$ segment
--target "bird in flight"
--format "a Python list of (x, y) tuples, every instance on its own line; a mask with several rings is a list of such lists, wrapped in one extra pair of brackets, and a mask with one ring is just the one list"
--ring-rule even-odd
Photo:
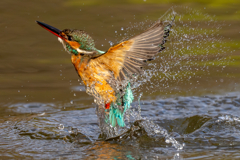
[(71, 54), (71, 60), (78, 74), (87, 88), (86, 91), (94, 97), (103, 116), (104, 121), (113, 127), (117, 126), (121, 127), (125, 127), (124, 118), (124, 113), (129, 109), (134, 97), (131, 88), (131, 80), (138, 75), (143, 73), (143, 66), (147, 64), (147, 61), (153, 60), (154, 56), (164, 49), (163, 45), (166, 41), (166, 39), (169, 35), (170, 30), (173, 21), (164, 27), (163, 23), (159, 20), (142, 33), (118, 44), (111, 47), (106, 51), (102, 51), (97, 49), (93, 40), (89, 34), (82, 30), (74, 29), (73, 30), (69, 29), (60, 30), (47, 24), (37, 21), (38, 24), (58, 37), (58, 39), (62, 44), (66, 51)]

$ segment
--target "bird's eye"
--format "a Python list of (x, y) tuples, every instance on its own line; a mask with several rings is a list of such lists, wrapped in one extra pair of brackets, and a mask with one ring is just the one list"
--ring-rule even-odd
[(68, 40), (71, 41), (73, 40), (72, 36), (68, 36)]

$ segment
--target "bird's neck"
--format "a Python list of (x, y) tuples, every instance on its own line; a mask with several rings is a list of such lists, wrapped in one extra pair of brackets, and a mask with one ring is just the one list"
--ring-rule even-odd
[[(84, 49), (79, 47), (79, 48), (77, 47), (78, 48), (73, 48), (71, 45), (60, 38), (58, 38), (58, 39), (62, 44), (66, 51), (75, 55), (78, 55), (80, 53), (84, 54), (84, 52), (85, 52), (97, 51), (97, 56), (105, 53), (105, 51), (102, 51), (97, 49), (93, 46), (92, 45), (91, 49), (86, 50)], [(83, 45), (78, 45), (81, 46)], [(76, 44), (74, 45), (76, 46)]]

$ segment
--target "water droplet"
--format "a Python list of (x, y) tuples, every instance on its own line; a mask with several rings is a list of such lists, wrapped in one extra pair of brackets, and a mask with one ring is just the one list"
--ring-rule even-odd
[(20, 92), (20, 90), (17, 91)]
[(113, 42), (111, 41), (107, 42), (111, 45), (109, 46), (113, 46)]
[(70, 104), (73, 104), (73, 101), (70, 101)]
[(122, 28), (121, 26), (121, 30), (124, 30), (123, 26)]
[(68, 128), (68, 132), (71, 133), (72, 133), (72, 127), (70, 125)]
[(64, 125), (63, 124), (59, 124), (58, 129), (63, 130), (64, 129)]
[(170, 143), (170, 142), (167, 138), (165, 141), (166, 143)]

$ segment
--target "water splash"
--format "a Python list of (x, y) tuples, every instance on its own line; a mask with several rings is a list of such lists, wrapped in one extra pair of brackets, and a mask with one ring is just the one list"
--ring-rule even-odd
[(174, 147), (178, 150), (182, 150), (185, 145), (184, 143), (182, 144), (181, 144), (173, 138), (175, 137), (170, 136), (166, 129), (165, 129), (160, 126), (156, 124), (152, 121), (148, 119), (141, 116), (141, 112), (140, 99), (142, 97), (142, 93), (141, 92), (138, 98), (138, 104), (136, 108), (132, 107), (128, 113), (133, 117), (135, 121), (138, 121), (138, 126), (142, 128), (146, 131), (148, 136), (151, 137), (155, 137), (153, 138), (157, 139), (157, 137), (162, 136), (165, 138), (165, 142), (167, 143), (171, 143), (173, 147)]
[[(164, 92), (166, 88), (170, 88), (171, 83), (180, 83), (188, 81), (193, 78), (199, 77), (200, 73), (210, 74), (209, 69), (212, 66), (218, 66), (223, 68), (227, 65), (225, 53), (230, 50), (225, 45), (218, 33), (222, 26), (212, 17), (195, 10), (186, 7), (186, 12), (177, 14), (176, 19), (175, 25), (171, 31), (170, 36), (168, 39), (170, 42), (166, 43), (166, 49), (157, 56), (155, 61), (161, 62), (159, 63), (149, 63), (148, 67), (144, 72), (144, 74), (135, 78), (132, 82), (132, 87), (135, 91), (146, 90), (150, 94), (157, 91)], [(130, 129), (133, 132), (137, 131), (139, 127), (145, 130), (148, 136), (153, 137), (163, 136), (166, 143), (170, 143), (178, 150), (182, 150), (184, 146), (174, 139), (174, 137), (170, 136), (166, 129), (165, 129), (146, 118), (141, 117), (141, 110), (140, 103), (141, 93), (138, 100), (140, 104), (136, 107), (132, 107), (125, 113), (125, 119), (127, 122), (125, 127), (113, 127), (104, 120), (106, 116), (104, 110), (104, 104), (99, 95), (96, 95), (95, 91), (88, 87), (87, 88), (87, 93), (95, 96), (94, 102), (98, 104), (97, 110), (96, 110), (99, 120), (100, 127), (103, 133), (103, 137), (107, 139), (111, 139), (114, 137), (122, 137), (124, 133), (129, 132)], [(133, 24), (129, 27), (124, 29), (126, 32), (123, 39), (127, 39), (134, 36), (128, 33), (132, 32), (136, 28), (141, 31), (152, 25), (152, 23), (149, 24), (149, 20), (137, 24)], [(165, 14), (162, 18), (163, 25), (168, 24), (172, 17), (176, 15), (176, 12), (173, 11), (169, 14)], [(138, 122), (136, 126), (131, 122)], [(204, 26), (200, 24), (205, 22)], [(109, 42), (111, 46), (114, 43)], [(185, 19), (189, 20), (186, 23)], [(200, 21), (200, 17), (203, 21)]]
[(164, 136), (166, 144), (167, 143), (171, 143), (173, 147), (175, 147), (178, 151), (184, 149), (182, 148), (186, 145), (183, 143), (184, 144), (180, 144), (177, 140), (176, 141), (174, 137), (170, 136), (166, 129), (165, 129), (160, 126), (156, 124), (152, 121), (146, 120), (147, 121), (142, 121), (141, 124), (150, 137), (154, 136), (155, 138), (162, 135), (163, 136)]
[[(169, 36), (165, 45), (166, 49), (161, 52), (156, 56), (154, 61), (151, 62), (145, 70), (144, 74), (138, 77), (137, 84), (135, 84), (135, 91), (140, 92), (146, 89), (149, 94), (156, 92), (161, 92), (158, 94), (167, 94), (173, 92), (185, 92), (177, 87), (171, 89), (171, 84), (180, 85), (184, 83), (192, 83), (190, 79), (199, 78), (198, 84), (202, 82), (201, 77), (209, 75), (212, 68), (217, 66), (219, 67), (216, 72), (221, 73), (226, 66), (230, 62), (229, 55), (232, 52), (224, 40), (224, 39), (219, 33), (224, 24), (222, 22), (218, 22), (214, 16), (211, 16), (200, 11), (188, 7), (184, 7), (185, 12), (179, 13), (173, 11), (161, 17), (163, 24), (167, 24), (172, 17), (176, 15), (175, 25), (172, 28)], [(153, 22), (147, 19), (143, 22), (130, 24), (130, 27), (125, 28), (126, 34), (125, 36), (116, 35), (123, 40), (129, 39), (133, 36), (138, 34), (150, 26)], [(178, 10), (182, 7), (174, 7), (173, 10)]]
[(129, 135), (132, 135), (140, 129), (144, 130), (147, 134), (147, 136), (157, 139), (164, 136), (166, 144), (167, 143), (171, 143), (173, 147), (174, 147), (178, 150), (182, 150), (184, 146), (184, 144), (180, 144), (177, 140), (168, 133), (167, 130), (156, 124), (152, 121), (146, 118), (141, 116), (141, 112), (140, 99), (142, 95), (142, 94), (138, 97), (138, 102), (140, 103), (135, 106), (132, 105), (126, 112), (124, 118), (126, 122), (126, 126), (122, 127), (116, 126), (114, 127), (110, 124), (105, 121), (105, 111), (102, 106), (98, 106), (96, 112), (98, 116), (99, 121), (99, 125), (101, 129), (102, 132), (101, 137), (107, 140), (118, 139), (125, 139), (122, 137), (129, 137)]
[(228, 115), (221, 115), (223, 116), (219, 116), (216, 121), (218, 123), (222, 122), (236, 124), (240, 124), (240, 118), (236, 116)]

